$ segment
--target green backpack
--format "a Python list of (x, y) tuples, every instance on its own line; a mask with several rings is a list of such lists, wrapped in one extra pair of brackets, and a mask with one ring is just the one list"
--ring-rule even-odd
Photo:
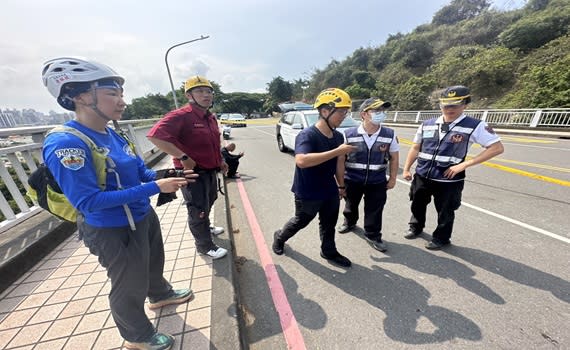
[[(69, 201), (60, 188), (48, 167), (42, 163), (30, 176), (28, 180), (29, 188), (27, 192), (27, 196), (44, 209), (61, 219), (72, 222), (77, 222), (78, 211)], [(69, 133), (78, 137), (90, 148), (93, 159), (99, 187), (104, 192), (106, 188), (106, 176), (108, 172), (114, 173), (117, 180), (118, 188), (122, 189), (120, 179), (117, 172), (115, 172), (115, 165), (112, 159), (106, 155), (106, 151), (98, 146), (87, 136), (75, 128), (63, 126), (58, 126), (49, 131), (46, 135), (59, 132)], [(134, 220), (131, 211), (125, 203), (124, 207), (131, 227), (134, 231)], [(133, 152), (135, 152), (134, 144), (130, 140), (126, 139)], [(119, 134), (125, 138), (125, 135)]]

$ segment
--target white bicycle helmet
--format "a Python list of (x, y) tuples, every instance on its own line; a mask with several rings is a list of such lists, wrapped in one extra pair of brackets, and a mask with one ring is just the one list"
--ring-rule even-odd
[(119, 75), (112, 69), (106, 65), (93, 61), (88, 61), (83, 59), (71, 57), (61, 57), (45, 62), (42, 71), (42, 77), (43, 83), (47, 88), (51, 95), (55, 97), (60, 105), (64, 108), (70, 110), (75, 110), (75, 105), (72, 99), (80, 93), (86, 91), (93, 86), (84, 83), (92, 83), (101, 80), (111, 80), (117, 83), (120, 88), (124, 83), (124, 78)]

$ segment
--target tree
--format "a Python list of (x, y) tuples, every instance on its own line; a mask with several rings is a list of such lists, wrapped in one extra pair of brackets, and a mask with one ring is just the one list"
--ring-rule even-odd
[(520, 77), (518, 81), (515, 85), (501, 100), (497, 102), (497, 106), (507, 108), (538, 108), (547, 107), (570, 108), (570, 70), (567, 69), (570, 64), (570, 36), (564, 36), (552, 41), (546, 45), (539, 49), (534, 51), (524, 59), (517, 69), (516, 74)]
[(500, 42), (505, 46), (511, 48), (518, 48), (526, 51), (537, 48), (556, 38), (568, 33), (570, 24), (570, 7), (563, 9), (554, 8), (534, 13), (521, 19), (513, 24), (499, 35)]
[(480, 46), (462, 46), (450, 49), (438, 63), (432, 68), (432, 72), (434, 80), (439, 87), (462, 84), (470, 87), (474, 104), (475, 106), (479, 100), (487, 101), (485, 99), (495, 100), (499, 97), (514, 85), (515, 79), (514, 73), (518, 64), (516, 54), (512, 51), (503, 47), (496, 47), (487, 49)]
[(375, 79), (370, 71), (366, 71), (358, 70), (359, 71), (354, 71), (351, 75), (351, 77), (354, 83), (366, 89), (374, 89), (376, 83)]
[(432, 24), (449, 25), (465, 20), (470, 19), (475, 17), (491, 6), (490, 2), (486, 0), (453, 0), (449, 5), (445, 6), (433, 15)]
[(372, 94), (370, 89), (364, 88), (359, 85), (359, 84), (356, 83), (347, 87), (345, 90), (350, 96), (353, 100), (358, 99), (365, 99), (371, 96)]
[(290, 82), (286, 81), (280, 76), (278, 76), (271, 81), (267, 84), (268, 88), (268, 93), (272, 100), (276, 101), (278, 103), (283, 102), (290, 101), (293, 94), (292, 86)]
[(219, 110), (221, 112), (233, 112), (240, 113), (248, 115), (256, 111), (261, 111), (265, 100), (265, 94), (253, 93), (236, 92), (224, 94), (223, 99), (219, 99), (215, 105)]
[(432, 64), (433, 54), (433, 50), (431, 42), (425, 38), (413, 33), (404, 40), (401, 40), (400, 44), (392, 55), (392, 61), (401, 61), (406, 67), (413, 68), (426, 68)]
[(417, 110), (430, 109), (433, 107), (429, 97), (430, 93), (436, 86), (435, 82), (430, 77), (419, 77), (413, 76), (407, 81), (397, 87), (395, 98), (393, 102), (395, 107), (404, 110)]

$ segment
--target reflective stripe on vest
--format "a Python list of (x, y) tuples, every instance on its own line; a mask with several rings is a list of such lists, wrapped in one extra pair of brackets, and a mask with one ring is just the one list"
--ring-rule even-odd
[[(459, 122), (451, 127), (449, 131), (440, 139), (439, 128), (435, 118), (425, 121), (422, 125), (422, 140), (420, 152), (418, 153), (416, 173), (424, 177), (437, 180), (448, 180), (443, 174), (450, 167), (464, 161), (467, 155), (469, 147), (469, 139), (480, 122), (481, 121), (471, 117), (465, 117)], [(455, 180), (462, 180), (465, 176), (465, 172), (461, 172), (454, 177)], [(424, 136), (429, 134), (429, 138)]]
[(347, 154), (347, 160), (345, 163), (345, 178), (348, 180), (361, 183), (379, 183), (386, 182), (386, 171), (389, 154), (389, 150), (394, 136), (393, 130), (388, 128), (383, 127), (369, 150), (363, 135), (358, 134), (358, 128), (347, 129), (345, 133), (348, 144), (358, 147), (358, 151)]

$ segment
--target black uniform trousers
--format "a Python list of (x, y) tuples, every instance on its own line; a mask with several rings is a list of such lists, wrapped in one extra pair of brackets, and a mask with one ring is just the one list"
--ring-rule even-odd
[(359, 216), (358, 206), (364, 196), (364, 228), (366, 236), (372, 239), (381, 239), (382, 235), (382, 214), (387, 198), (386, 182), (374, 184), (367, 184), (345, 180), (346, 191), (345, 206), (343, 213), (345, 219), (345, 223), (351, 226), (357, 223)]
[(319, 214), (319, 230), (321, 242), (321, 250), (324, 255), (331, 256), (337, 253), (335, 241), (335, 226), (337, 221), (340, 205), (340, 199), (337, 197), (325, 200), (304, 200), (295, 197), (295, 216), (290, 219), (284, 226), (277, 238), (284, 242), (291, 238), (299, 231), (305, 227)]
[(132, 231), (129, 226), (114, 228), (101, 228), (92, 226), (82, 221), (78, 221), (78, 228), (80, 235), (92, 254), (98, 256), (99, 263), (107, 270), (107, 275), (111, 282), (111, 290), (109, 296), (109, 302), (112, 316), (122, 337), (126, 340), (132, 342), (146, 342), (157, 332), (145, 312), (145, 301), (147, 297), (160, 300), (168, 296), (172, 289), (171, 285), (164, 279), (163, 274), (165, 255), (159, 219), (153, 209), (141, 221), (136, 223), (136, 231)]
[(194, 169), (199, 176), (195, 181), (182, 188), (183, 199), (185, 199), (188, 213), (188, 222), (190, 230), (195, 240), (196, 249), (200, 253), (204, 254), (211, 250), (216, 248), (211, 236), (209, 215), (213, 204), (217, 198), (218, 184), (217, 170), (208, 170)]
[(415, 173), (410, 190), (411, 209), (412, 215), (409, 222), (409, 226), (416, 232), (421, 232), (425, 226), (427, 205), (429, 204), (433, 195), (435, 208), (438, 214), (438, 224), (432, 235), (434, 241), (441, 243), (448, 243), (452, 234), (455, 215), (455, 211), (461, 206), (461, 197), (464, 186), (464, 181), (448, 182), (443, 182), (430, 180)]

